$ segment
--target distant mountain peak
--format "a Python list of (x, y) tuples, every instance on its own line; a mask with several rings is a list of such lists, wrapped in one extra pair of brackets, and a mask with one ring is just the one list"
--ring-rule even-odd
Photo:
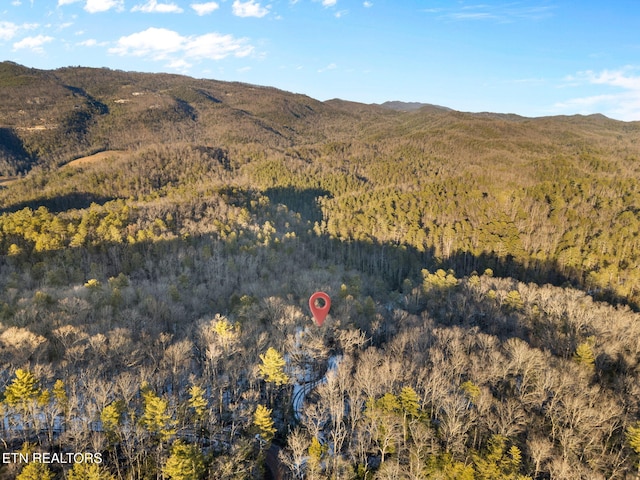
[(426, 103), (414, 102), (392, 101), (387, 101), (381, 104), (373, 104), (389, 109), (397, 111), (406, 112), (410, 112), (418, 110), (427, 107), (440, 110), (447, 111), (452, 111), (452, 109), (445, 107)]

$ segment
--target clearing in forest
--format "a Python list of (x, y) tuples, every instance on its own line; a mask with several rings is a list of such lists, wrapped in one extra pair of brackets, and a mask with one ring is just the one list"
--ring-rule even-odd
[(72, 161), (66, 164), (66, 166), (76, 167), (80, 167), (89, 164), (104, 160), (108, 158), (119, 158), (129, 153), (124, 150), (108, 150), (91, 155), (79, 158)]

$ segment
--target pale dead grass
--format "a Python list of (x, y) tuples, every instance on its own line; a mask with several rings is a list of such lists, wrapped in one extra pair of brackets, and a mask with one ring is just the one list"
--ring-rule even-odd
[[(83, 157), (76, 159), (64, 165), (66, 167), (70, 167), (77, 168), (99, 162), (111, 158), (117, 159), (129, 154), (129, 152), (124, 150), (114, 150), (110, 151), (106, 151)], [(21, 178), (20, 176), (0, 176), (0, 186), (7, 186), (15, 182)]]
[(8, 185), (16, 181), (21, 177), (15, 176), (0, 176), (0, 186), (4, 186)]
[(92, 155), (79, 158), (72, 161), (66, 164), (65, 166), (77, 168), (90, 164), (105, 160), (109, 158), (119, 158), (128, 154), (129, 152), (122, 150), (111, 150), (97, 153)]

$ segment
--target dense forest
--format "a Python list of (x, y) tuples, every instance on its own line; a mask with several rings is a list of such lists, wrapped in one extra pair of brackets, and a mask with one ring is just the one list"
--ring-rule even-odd
[[(432, 106), (407, 110), (335, 100), (324, 102), (266, 87), (177, 76), (74, 67), (45, 71), (0, 62), (0, 343), (0, 479), (469, 479), (632, 479), (640, 474), (640, 125), (615, 121), (602, 116), (530, 118), (497, 114), (469, 114)], [(307, 301), (316, 290), (331, 295), (331, 312), (321, 328), (313, 323)]]

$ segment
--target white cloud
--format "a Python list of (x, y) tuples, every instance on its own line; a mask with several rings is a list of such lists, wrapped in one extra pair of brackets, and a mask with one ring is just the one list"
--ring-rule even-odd
[(57, 6), (62, 6), (78, 2), (82, 0), (58, 0)]
[(11, 22), (4, 21), (0, 21), (0, 40), (10, 40), (16, 35), (19, 30), (19, 26)]
[(120, 55), (146, 56), (152, 55), (154, 59), (161, 59), (165, 58), (170, 54), (175, 53), (181, 50), (186, 39), (177, 33), (177, 32), (162, 28), (157, 28), (151, 27), (144, 31), (121, 37), (118, 41), (116, 47), (109, 49), (109, 53)]
[(337, 4), (337, 0), (322, 0), (322, 5), (325, 7), (335, 6)]
[(341, 10), (337, 12), (333, 15), (337, 18), (340, 18), (348, 14), (350, 12), (347, 10)]
[(177, 5), (173, 3), (158, 3), (157, 0), (148, 0), (147, 3), (134, 6), (131, 10), (133, 13), (138, 11), (146, 13), (182, 13), (183, 9)]
[(193, 10), (200, 16), (206, 15), (211, 13), (219, 8), (219, 4), (215, 2), (209, 2), (205, 3), (196, 3), (190, 5)]
[(91, 47), (99, 46), (103, 47), (108, 45), (108, 42), (98, 42), (97, 40), (93, 39), (87, 39), (87, 40), (77, 43), (78, 46)]
[(255, 17), (259, 18), (263, 17), (268, 14), (268, 9), (263, 7), (259, 3), (254, 0), (249, 0), (242, 2), (239, 0), (235, 0), (232, 6), (233, 14), (240, 17)]
[(42, 53), (43, 51), (42, 46), (53, 41), (54, 39), (53, 37), (41, 35), (30, 37), (26, 37), (18, 42), (15, 42), (13, 45), (14, 50), (25, 49), (29, 49), (35, 52)]
[(95, 13), (104, 12), (114, 8), (119, 11), (123, 10), (124, 6), (124, 0), (87, 0), (84, 8), (87, 12), (91, 13)]
[(11, 22), (5, 21), (0, 21), (0, 41), (5, 40), (10, 40), (14, 38), (21, 30), (32, 30), (38, 28), (40, 25), (36, 23), (24, 23), (19, 25)]
[(622, 69), (613, 71), (605, 70), (597, 74), (590, 71), (586, 72), (586, 75), (591, 83), (596, 84), (601, 84), (613, 86), (640, 92), (640, 76), (632, 76), (628, 74), (636, 69), (629, 66)]
[(167, 67), (181, 72), (188, 72), (188, 71), (192, 66), (193, 65), (183, 59), (174, 59), (167, 64)]
[(364, 0), (363, 5), (365, 8), (369, 8), (373, 6), (373, 3), (369, 1), (365, 1)]
[(335, 63), (331, 63), (325, 67), (318, 70), (319, 74), (320, 73), (327, 71), (333, 70), (337, 68), (337, 66)]
[[(144, 31), (120, 38), (117, 42), (117, 46), (109, 49), (109, 53), (123, 56), (127, 55), (141, 57), (149, 57), (154, 60), (169, 60), (169, 66), (184, 68), (188, 65), (187, 61), (214, 60), (220, 60), (230, 56), (245, 57), (251, 54), (255, 48), (248, 43), (248, 39), (215, 33), (185, 37), (174, 31), (162, 28), (151, 27)], [(182, 59), (182, 64), (177, 58)]]
[(589, 85), (596, 85), (614, 88), (618, 92), (599, 94), (569, 99), (555, 104), (554, 109), (561, 111), (572, 111), (585, 114), (598, 112), (614, 118), (627, 121), (640, 120), (640, 76), (633, 73), (639, 68), (628, 66), (618, 70), (604, 70), (600, 72), (586, 71), (566, 78), (570, 87)]
[(246, 57), (252, 52), (253, 47), (244, 44), (242, 40), (235, 39), (232, 35), (223, 35), (216, 33), (211, 33), (190, 38), (185, 45), (184, 52), (187, 57), (205, 59), (220, 60), (230, 55), (237, 57)]
[(441, 18), (449, 20), (460, 21), (491, 21), (501, 23), (508, 23), (520, 20), (539, 21), (551, 17), (556, 7), (544, 5), (542, 6), (529, 6), (521, 2), (501, 3), (493, 4), (486, 2), (477, 4), (457, 6), (449, 8), (429, 8), (421, 10), (426, 13), (436, 14)]

